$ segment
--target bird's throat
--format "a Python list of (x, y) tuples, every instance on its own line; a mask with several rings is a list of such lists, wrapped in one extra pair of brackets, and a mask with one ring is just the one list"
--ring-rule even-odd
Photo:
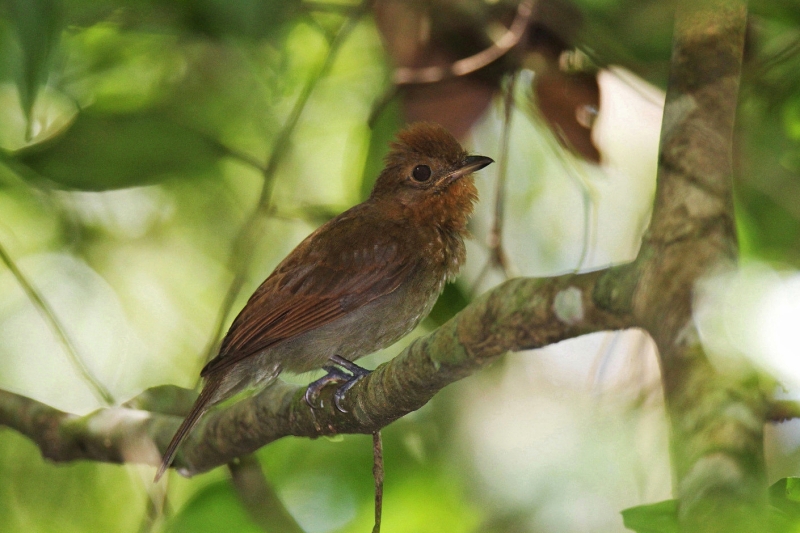
[(418, 204), (410, 207), (414, 212), (414, 219), (423, 220), (443, 231), (454, 232), (463, 237), (468, 236), (467, 225), (468, 220), (474, 209), (474, 204), (478, 198), (477, 190), (472, 177), (468, 176), (457, 180), (444, 190), (427, 198)]

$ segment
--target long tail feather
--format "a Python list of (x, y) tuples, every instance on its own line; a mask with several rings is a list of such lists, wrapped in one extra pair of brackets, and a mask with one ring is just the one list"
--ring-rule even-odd
[(154, 478), (154, 482), (158, 482), (170, 465), (174, 456), (182, 442), (198, 422), (202, 415), (213, 405), (212, 401), (219, 386), (217, 379), (206, 383), (200, 394), (189, 413), (180, 426), (167, 447), (160, 465)]

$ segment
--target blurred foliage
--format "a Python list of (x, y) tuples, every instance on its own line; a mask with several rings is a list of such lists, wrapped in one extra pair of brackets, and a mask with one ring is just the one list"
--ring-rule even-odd
[(144, 516), (146, 496), (142, 489), (142, 479), (135, 468), (122, 468), (112, 465), (83, 462), (54, 468), (41, 460), (38, 448), (21, 436), (3, 428), (0, 432), (0, 451), (2, 455), (0, 471), (3, 481), (0, 485), (0, 513), (5, 531), (82, 533), (88, 531), (136, 531)]
[[(769, 489), (769, 498), (770, 502), (768, 519), (763, 526), (764, 533), (786, 533), (797, 531), (797, 525), (800, 521), (800, 478), (791, 477), (778, 480)], [(629, 529), (638, 533), (676, 533), (680, 531), (678, 523), (678, 502), (674, 500), (668, 500), (659, 503), (635, 507), (622, 511), (625, 526)]]
[(196, 533), (228, 531), (234, 531), (244, 533), (256, 533), (263, 531), (250, 519), (230, 483), (226, 481), (221, 481), (209, 485), (198, 491), (176, 516), (171, 519), (166, 531), (173, 533)]
[[(763, 533), (788, 533), (797, 531), (797, 526), (800, 521), (800, 478), (784, 478), (774, 483), (769, 489), (769, 496), (770, 504), (768, 508), (767, 520), (763, 523)], [(653, 504), (640, 506), (623, 510), (622, 514), (625, 526), (636, 533), (678, 533), (680, 529), (678, 522), (678, 502), (674, 499)]]
[(63, 187), (87, 190), (105, 190), (145, 185), (172, 175), (186, 178), (215, 168), (222, 151), (218, 146), (201, 135), (178, 125), (160, 113), (145, 114), (139, 113), (129, 116), (94, 116), (89, 112), (82, 112), (70, 126), (68, 135), (54, 143), (50, 149), (42, 149), (38, 146), (17, 156), (20, 162)]
[[(374, 22), (366, 16), (337, 51), (331, 71), (318, 82), (284, 149), (264, 214), (253, 222), (260, 238), (240, 264), (229, 264), (234, 242), (257, 204), (267, 164), (299, 94), (315, 76), (344, 20), (358, 7), (355, 3), (266, 0), (5, 0), (0, 3), (0, 241), (53, 308), (91, 368), (122, 402), (151, 386), (172, 383), (193, 387), (229, 282), (240, 271), (246, 280), (233, 307), (238, 310), (263, 277), (313, 228), (369, 194), (391, 140), (403, 121), (403, 99), (389, 85), (391, 69)], [(647, 418), (661, 409), (648, 379), (643, 344), (616, 337), (593, 338), (569, 352), (543, 351), (531, 363), (502, 363), (443, 392), (429, 405), (385, 429), (386, 486), (384, 532), (555, 531), (621, 531), (624, 524), (637, 531), (669, 531), (670, 502), (631, 508), (620, 518), (618, 509), (668, 497), (665, 438), (650, 436)], [(653, 174), (631, 172), (627, 181), (561, 151), (534, 108), (520, 104), (515, 110), (510, 151), (505, 239), (511, 259), (523, 275), (544, 275), (626, 261), (634, 255), (648, 214)], [(751, 31), (740, 107), (736, 188), (737, 223), (744, 257), (794, 269), (800, 267), (800, 6), (795, 0), (751, 0)], [(221, 470), (188, 481), (171, 474), (165, 516), (153, 526), (147, 516), (152, 468), (85, 463), (54, 465), (44, 462), (30, 441), (0, 428), (0, 521), (3, 532), (256, 530)], [(332, 440), (282, 439), (257, 453), (269, 478), (291, 512), (308, 532), (369, 531), (372, 519), (371, 447), (367, 436), (349, 436)], [(578, 7), (583, 17), (549, 28), (600, 66), (620, 65), (663, 88), (667, 78), (674, 2), (655, 0), (555, 0), (547, 5)], [(101, 407), (75, 373), (9, 272), (0, 268), (0, 386), (79, 414)], [(487, 256), (485, 241), (493, 218), (494, 182), (487, 172), (477, 181), (481, 192), (465, 278), (447, 287), (422, 331), (442, 324), (500, 278), (496, 271), (479, 281)], [(609, 136), (628, 144), (619, 157), (605, 151), (603, 160), (632, 162), (630, 168), (653, 168), (656, 148), (629, 141), (645, 137), (624, 121)], [(502, 111), (497, 104), (473, 129), (474, 151), (496, 155)], [(773, 491), (773, 504), (792, 524), (798, 523), (794, 481), (786, 480)], [(449, 4), (446, 14), (463, 7), (469, 22), (517, 3), (475, 1)], [(611, 439), (628, 452), (641, 438), (654, 453), (633, 452), (620, 460)], [(491, 436), (485, 426), (503, 415), (514, 420)], [(641, 89), (615, 74), (631, 101)], [(626, 387), (608, 387), (599, 377), (619, 374)], [(531, 75), (528, 71), (518, 100), (528, 99)], [(398, 348), (368, 358), (365, 365), (379, 363)], [(441, 39), (456, 40), (459, 34), (451, 28)], [(634, 355), (612, 358), (623, 346)], [(611, 480), (610, 470), (630, 468)], [(521, 479), (498, 478), (511, 470)], [(592, 451), (577, 445), (592, 441)]]
[(624, 510), (622, 514), (625, 526), (629, 529), (638, 533), (678, 533), (680, 530), (678, 523), (677, 500), (668, 500), (660, 503), (641, 506)]
[(794, 477), (780, 479), (769, 488), (770, 503), (772, 508), (772, 517), (776, 531), (796, 531), (798, 522), (800, 524), (800, 478)]
[[(58, 0), (14, 0), (9, 3), (9, 20), (16, 32), (19, 49), (17, 73), (16, 79), (22, 111), (27, 118), (29, 124), (34, 103), (40, 87), (47, 81), (52, 59), (63, 29), (62, 3)], [(30, 137), (29, 130), (26, 136)]]
[(741, 132), (739, 168), (736, 168), (738, 212), (737, 220), (748, 245), (746, 252), (772, 261), (785, 262), (795, 267), (800, 266), (800, 212), (797, 200), (800, 194), (800, 86), (800, 64), (798, 60), (800, 49), (800, 7), (791, 10), (788, 2), (782, 10), (772, 9), (780, 6), (761, 1), (756, 7), (776, 14), (775, 18), (756, 20), (753, 25), (752, 61), (748, 64), (744, 79), (738, 124)]

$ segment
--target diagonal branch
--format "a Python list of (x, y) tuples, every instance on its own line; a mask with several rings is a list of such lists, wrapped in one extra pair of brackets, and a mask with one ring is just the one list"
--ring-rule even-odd
[[(311, 410), (302, 399), (304, 389), (279, 382), (252, 397), (209, 413), (187, 440), (173, 465), (189, 476), (219, 466), (288, 435), (312, 437), (342, 433), (370, 434), (428, 402), (442, 388), (487, 366), (506, 352), (535, 348), (596, 331), (634, 327), (630, 307), (636, 271), (630, 264), (589, 273), (573, 274), (540, 280), (529, 278), (513, 279), (485, 294), (436, 331), (415, 341), (396, 358), (381, 366), (349, 391), (344, 406), (350, 413), (340, 413), (325, 400), (326, 408)], [(45, 457), (58, 462), (80, 459), (156, 464), (180, 421), (180, 417), (126, 408), (103, 409), (84, 417), (67, 414), (30, 399), (0, 390), (0, 424), (17, 430), (37, 443)], [(331, 389), (323, 391), (323, 399), (330, 400)]]

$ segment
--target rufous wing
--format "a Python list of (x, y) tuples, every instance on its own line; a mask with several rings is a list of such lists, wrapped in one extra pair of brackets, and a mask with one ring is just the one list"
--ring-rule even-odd
[(353, 208), (319, 228), (296, 248), (259, 287), (234, 321), (222, 343), (218, 356), (209, 362), (200, 373), (205, 377), (224, 369), (269, 347), (330, 323), (371, 302), (396, 290), (418, 266), (407, 259), (398, 245), (398, 234), (404, 230), (396, 224), (370, 218), (368, 213), (356, 213)]

